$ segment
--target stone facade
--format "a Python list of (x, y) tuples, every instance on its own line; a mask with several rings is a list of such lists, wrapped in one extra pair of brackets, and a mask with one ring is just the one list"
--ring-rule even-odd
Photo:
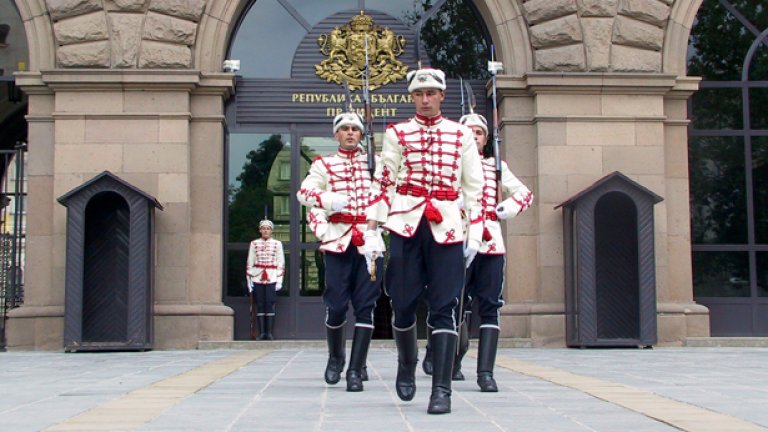
[(56, 48), (56, 66), (60, 68), (98, 67), (108, 68), (189, 69), (193, 67), (192, 51), (197, 35), (197, 29), (205, 8), (205, 0), (46, 0), (46, 6), (52, 22)]
[[(62, 349), (64, 279), (65, 209), (55, 204), (55, 199), (103, 170), (109, 170), (156, 197), (166, 210), (157, 214), (155, 286), (155, 339), (157, 348), (193, 348), (201, 340), (231, 340), (233, 311), (221, 304), (223, 152), (224, 129), (223, 104), (234, 89), (232, 75), (220, 72), (229, 36), (247, 0), (16, 0), (29, 30), (31, 69), (16, 79), (29, 95), (29, 190), (26, 305), (11, 312), (8, 327), (9, 349)], [(693, 302), (689, 231), (686, 99), (697, 89), (697, 80), (683, 76), (687, 38), (699, 0), (480, 0), (475, 2), (488, 26), (506, 70), (498, 78), (504, 151), (511, 168), (536, 194), (536, 206), (508, 225), (507, 291), (502, 315), (504, 336), (527, 339), (535, 346), (564, 346), (564, 275), (562, 213), (553, 208), (607, 173), (618, 170), (665, 199), (656, 208), (656, 254), (659, 344), (680, 345), (688, 337), (709, 335), (708, 311)]]

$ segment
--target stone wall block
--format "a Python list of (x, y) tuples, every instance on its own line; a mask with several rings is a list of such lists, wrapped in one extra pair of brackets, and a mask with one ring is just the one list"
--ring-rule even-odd
[(578, 14), (582, 17), (614, 17), (617, 13), (619, 0), (578, 0)]
[(112, 44), (111, 60), (113, 68), (135, 68), (137, 64), (138, 52), (139, 51), (142, 23), (144, 18), (144, 14), (126, 13), (110, 13), (108, 17), (111, 29), (112, 36), (111, 40)]
[(59, 67), (84, 67), (105, 68), (110, 66), (110, 46), (108, 41), (99, 41), (93, 42), (63, 46), (58, 48), (56, 54), (57, 63)]
[(621, 0), (618, 13), (630, 17), (653, 24), (659, 27), (663, 27), (670, 15), (670, 6), (657, 0)]
[(56, 40), (59, 45), (96, 41), (108, 39), (108, 31), (106, 17), (104, 11), (98, 11), (82, 15), (64, 19), (54, 23), (53, 27)]
[(529, 0), (523, 6), (523, 12), (528, 25), (532, 25), (564, 16), (575, 13), (577, 10), (576, 0)]
[(617, 44), (658, 51), (663, 47), (664, 33), (663, 29), (646, 23), (622, 16), (616, 18), (613, 31), (612, 41)]
[(188, 68), (192, 67), (192, 52), (189, 46), (160, 42), (144, 41), (141, 46), (139, 60), (139, 68), (175, 69)]
[(574, 14), (530, 27), (531, 45), (536, 49), (556, 46), (569, 45), (583, 40), (582, 29), (578, 17)]
[(197, 24), (191, 21), (151, 12), (146, 15), (144, 26), (144, 30), (143, 39), (149, 40), (178, 43), (190, 46), (194, 44), (197, 26)]
[(618, 72), (660, 72), (662, 59), (661, 52), (648, 50), (613, 44), (611, 51), (611, 62), (612, 70)]
[(101, 0), (46, 0), (48, 12), (53, 20), (56, 21), (65, 18), (84, 14), (95, 11), (102, 10), (102, 4)]
[(584, 48), (582, 44), (576, 44), (567, 46), (546, 49), (542, 49), (535, 51), (535, 69), (539, 71), (586, 71), (586, 62)]
[(153, 0), (150, 5), (150, 10), (164, 14), (170, 15), (185, 19), (191, 20), (196, 22), (200, 20), (205, 9), (206, 0)]
[(584, 45), (586, 54), (587, 70), (591, 71), (608, 71), (610, 67), (610, 51), (611, 47), (610, 40), (613, 28), (613, 18), (582, 18), (581, 21), (583, 32)]
[(104, 0), (104, 5), (107, 11), (131, 12), (141, 12), (145, 11), (148, 4), (150, 0)]

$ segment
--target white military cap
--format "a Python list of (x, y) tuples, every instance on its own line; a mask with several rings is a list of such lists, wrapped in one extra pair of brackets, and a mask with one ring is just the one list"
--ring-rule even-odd
[(274, 226), (273, 222), (267, 219), (264, 219), (260, 221), (259, 226), (260, 229), (265, 226), (273, 230), (274, 230)]
[(338, 115), (334, 118), (333, 125), (333, 132), (334, 134), (343, 126), (347, 125), (357, 127), (361, 132), (365, 132), (362, 119), (357, 113), (353, 112), (345, 112)]
[(435, 89), (444, 90), (446, 89), (445, 76), (444, 72), (438, 69), (426, 68), (409, 71), (406, 77), (408, 84), (408, 92), (410, 93), (418, 89)]
[(459, 123), (460, 123), (469, 127), (473, 126), (477, 126), (481, 127), (484, 131), (487, 136), (488, 134), (488, 127), (486, 118), (479, 114), (473, 113), (464, 115), (460, 118)]

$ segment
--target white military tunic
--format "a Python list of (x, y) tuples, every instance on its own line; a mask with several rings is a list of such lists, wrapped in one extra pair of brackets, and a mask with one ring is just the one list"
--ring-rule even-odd
[(385, 228), (404, 237), (412, 238), (423, 214), (429, 221), (433, 239), (439, 244), (454, 244), (464, 242), (464, 233), (461, 211), (457, 201), (459, 190), (463, 192), (466, 209), (472, 222), (468, 236), (479, 243), (482, 235), (480, 199), (483, 185), (481, 177), (477, 175), (482, 169), (472, 131), (467, 127), (438, 115), (430, 119), (417, 114), (412, 120), (389, 126), (386, 131), (381, 156), (382, 162), (378, 164), (371, 189), (371, 204), (367, 213), (368, 219), (383, 223)]
[[(497, 204), (497, 186), (495, 164), (495, 158), (490, 157), (482, 159), (482, 165), (484, 182), (482, 198), (481, 197), (483, 220), (483, 241), (478, 253), (492, 255), (505, 255), (505, 249), (501, 226), (495, 211)], [(533, 198), (532, 192), (510, 171), (506, 162), (501, 161), (501, 183), (503, 195), (509, 195), (514, 204), (514, 208), (509, 209), (513, 217), (523, 212), (532, 204)]]
[[(369, 200), (369, 191), (371, 183), (367, 160), (367, 155), (356, 149), (349, 151), (341, 149), (335, 154), (316, 158), (296, 195), (300, 203), (311, 208), (307, 215), (309, 227), (321, 243), (320, 249), (332, 253), (344, 253), (352, 242), (358, 249), (362, 255), (363, 233), (366, 229), (366, 210)], [(332, 209), (332, 202), (345, 196), (349, 202), (342, 210), (337, 212)]]
[(285, 263), (282, 243), (274, 238), (266, 240), (260, 238), (250, 242), (247, 262), (246, 273), (250, 280), (248, 287), (251, 292), (253, 283), (264, 284), (269, 284), (273, 283), (282, 284), (285, 268)]

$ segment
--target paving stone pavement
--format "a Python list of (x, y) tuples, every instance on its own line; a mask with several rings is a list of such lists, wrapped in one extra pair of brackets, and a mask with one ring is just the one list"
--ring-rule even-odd
[(633, 431), (768, 431), (768, 348), (553, 349), (500, 348), (495, 373), (500, 393), (480, 393), (476, 384), (474, 350), (464, 362), (465, 381), (453, 383), (452, 414), (428, 416), (426, 409), (432, 380), (418, 369), (416, 398), (411, 402), (400, 401), (395, 394), (396, 350), (383, 344), (372, 347), (368, 360), (369, 379), (362, 394), (346, 392), (344, 380), (331, 387), (322, 380), (327, 354), (322, 348), (264, 343), (249, 349), (91, 353), (14, 352), (0, 353), (0, 431), (343, 431), (366, 432), (389, 431)]

